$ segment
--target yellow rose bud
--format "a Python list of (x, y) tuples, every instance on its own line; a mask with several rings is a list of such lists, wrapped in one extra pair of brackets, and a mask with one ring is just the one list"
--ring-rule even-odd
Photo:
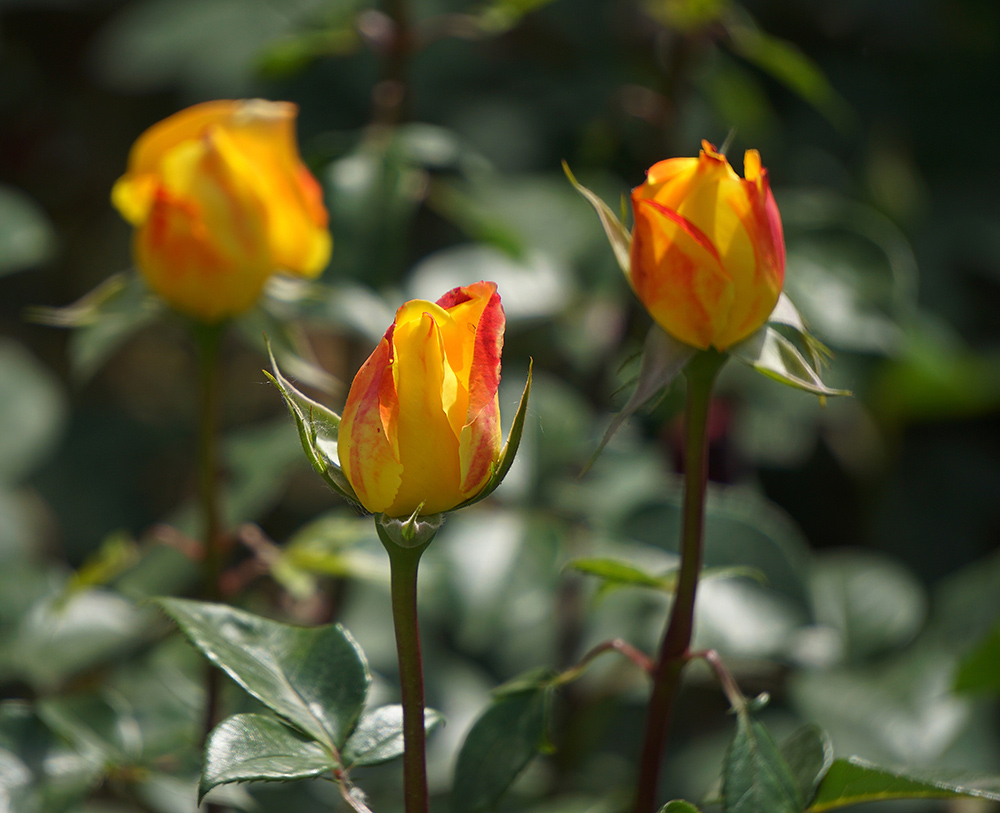
[(295, 141), (296, 105), (283, 102), (225, 100), (204, 103), (185, 109), (153, 126), (141, 135), (130, 152), (126, 174), (117, 181), (112, 192), (112, 203), (134, 227), (133, 253), (137, 266), (152, 290), (178, 311), (209, 323), (242, 313), (254, 305), (267, 279), (276, 271), (315, 278), (328, 263), (331, 243), (320, 186), (301, 161)]
[(444, 512), (477, 495), (487, 484), (499, 461), (501, 449), (500, 422), (497, 396), (505, 317), (494, 282), (481, 282), (451, 290), (435, 303), (423, 300), (408, 301), (397, 311), (395, 321), (354, 379), (341, 420), (338, 438), (340, 466), (362, 504), (370, 511), (396, 517), (411, 515), (422, 503), (422, 515)]
[(657, 324), (674, 337), (694, 347), (724, 349), (752, 334), (766, 322), (779, 298), (784, 279), (785, 251), (781, 219), (757, 150), (747, 150), (744, 160), (745, 179), (741, 179), (714, 146), (704, 140), (699, 158), (676, 158), (658, 162), (648, 171), (646, 182), (632, 191), (634, 222), (630, 252), (630, 282), (635, 292)]

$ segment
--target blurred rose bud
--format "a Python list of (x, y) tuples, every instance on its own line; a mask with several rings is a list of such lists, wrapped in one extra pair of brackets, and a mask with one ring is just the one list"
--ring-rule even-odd
[(176, 310), (206, 322), (214, 322), (244, 312), (254, 305), (268, 277), (277, 271), (315, 278), (330, 259), (331, 242), (321, 188), (300, 159), (295, 138), (296, 106), (290, 103), (249, 100), (208, 102), (190, 107), (156, 124), (140, 136), (130, 152), (126, 174), (117, 181), (112, 192), (112, 203), (135, 228), (133, 247), (135, 263), (151, 288)]
[(385, 336), (355, 377), (344, 410), (338, 436), (339, 464), (362, 504), (370, 511), (396, 517), (411, 515), (422, 503), (421, 514), (428, 515), (450, 510), (484, 490), (497, 467), (501, 451), (498, 390), (505, 318), (495, 283), (480, 282), (451, 290), (436, 302), (413, 300), (400, 307)]
[(780, 295), (784, 277), (785, 251), (781, 219), (757, 150), (747, 150), (744, 159), (745, 179), (741, 179), (714, 146), (704, 140), (699, 158), (668, 158), (649, 169), (646, 182), (632, 191), (632, 201), (635, 221), (630, 251), (630, 279), (632, 287), (656, 323), (675, 338), (700, 349), (712, 347), (722, 350), (750, 335), (766, 322)]

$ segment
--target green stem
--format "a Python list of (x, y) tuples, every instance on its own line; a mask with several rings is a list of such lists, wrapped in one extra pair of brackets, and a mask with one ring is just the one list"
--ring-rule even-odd
[(403, 714), (404, 752), (403, 759), (405, 813), (429, 813), (429, 800), (426, 775), (426, 759), (424, 711), (424, 689), (417, 607), (417, 580), (419, 559), (427, 544), (410, 548), (386, 543), (390, 558), (392, 608), (398, 658)]
[[(222, 524), (219, 489), (218, 442), (218, 429), (220, 406), (219, 366), (220, 348), (224, 328), (220, 325), (196, 325), (195, 332), (199, 361), (198, 447), (197, 456), (203, 551), (202, 592), (206, 600), (217, 601), (220, 597), (220, 579), (222, 567)], [(206, 675), (206, 701), (203, 724), (203, 740), (207, 738), (216, 722), (220, 683), (220, 674), (214, 666), (209, 666)]]
[(647, 715), (647, 724), (641, 759), (635, 813), (654, 813), (660, 765), (673, 707), (680, 684), (681, 672), (690, 658), (689, 649), (692, 637), (695, 599), (702, 562), (704, 507), (707, 479), (707, 428), (712, 389), (716, 375), (728, 357), (714, 351), (706, 351), (696, 356), (686, 368), (687, 400), (685, 411), (685, 434), (684, 467), (685, 486), (682, 525), (680, 574), (671, 612), (661, 645), (657, 664), (653, 676), (654, 684)]

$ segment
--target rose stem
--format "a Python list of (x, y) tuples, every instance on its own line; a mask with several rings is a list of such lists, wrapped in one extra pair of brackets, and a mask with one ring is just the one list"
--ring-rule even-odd
[[(198, 325), (194, 331), (199, 357), (199, 417), (197, 461), (199, 480), (199, 496), (202, 524), (203, 553), (202, 592), (206, 600), (217, 601), (220, 597), (220, 578), (222, 566), (221, 536), (222, 532), (218, 470), (218, 428), (220, 405), (219, 367), (221, 341), (224, 329), (221, 325)], [(202, 733), (203, 744), (214, 726), (217, 718), (220, 686), (220, 674), (215, 666), (209, 665), (206, 674), (206, 697)], [(218, 809), (217, 805), (209, 805), (209, 810)]]
[(424, 689), (421, 650), (417, 610), (417, 578), (419, 561), (425, 545), (414, 548), (393, 545), (387, 547), (390, 556), (392, 608), (398, 658), (403, 714), (404, 749), (403, 760), (405, 813), (428, 813), (429, 801), (426, 774), (426, 760), (424, 712)]
[(654, 813), (659, 771), (673, 706), (680, 684), (681, 673), (690, 657), (689, 648), (692, 637), (695, 599), (703, 552), (704, 505), (707, 479), (707, 425), (712, 389), (716, 375), (727, 357), (710, 349), (697, 355), (686, 368), (687, 396), (685, 419), (684, 475), (685, 483), (682, 528), (680, 574), (670, 616), (660, 648), (659, 657), (653, 676), (654, 686), (647, 713), (647, 724), (641, 759), (635, 813)]

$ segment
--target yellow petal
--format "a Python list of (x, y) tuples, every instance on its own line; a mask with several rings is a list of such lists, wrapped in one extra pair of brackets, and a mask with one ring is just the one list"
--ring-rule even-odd
[(443, 400), (446, 380), (454, 375), (446, 363), (442, 335), (433, 310), (422, 311), (418, 318), (413, 318), (412, 303), (408, 303), (402, 316), (398, 315), (393, 334), (395, 382), (399, 405), (397, 430), (402, 471), (402, 482), (395, 500), (386, 513), (395, 516), (410, 514), (423, 502), (423, 513), (434, 513), (446, 510), (461, 501), (459, 477), (459, 440), (448, 419)]
[(391, 365), (391, 338), (383, 338), (377, 348), (361, 368), (353, 381), (343, 413), (338, 436), (338, 453), (343, 471), (365, 508), (374, 513), (383, 512), (390, 508), (397, 494), (402, 478), (402, 468), (382, 418), (384, 412), (393, 412), (396, 406)]

